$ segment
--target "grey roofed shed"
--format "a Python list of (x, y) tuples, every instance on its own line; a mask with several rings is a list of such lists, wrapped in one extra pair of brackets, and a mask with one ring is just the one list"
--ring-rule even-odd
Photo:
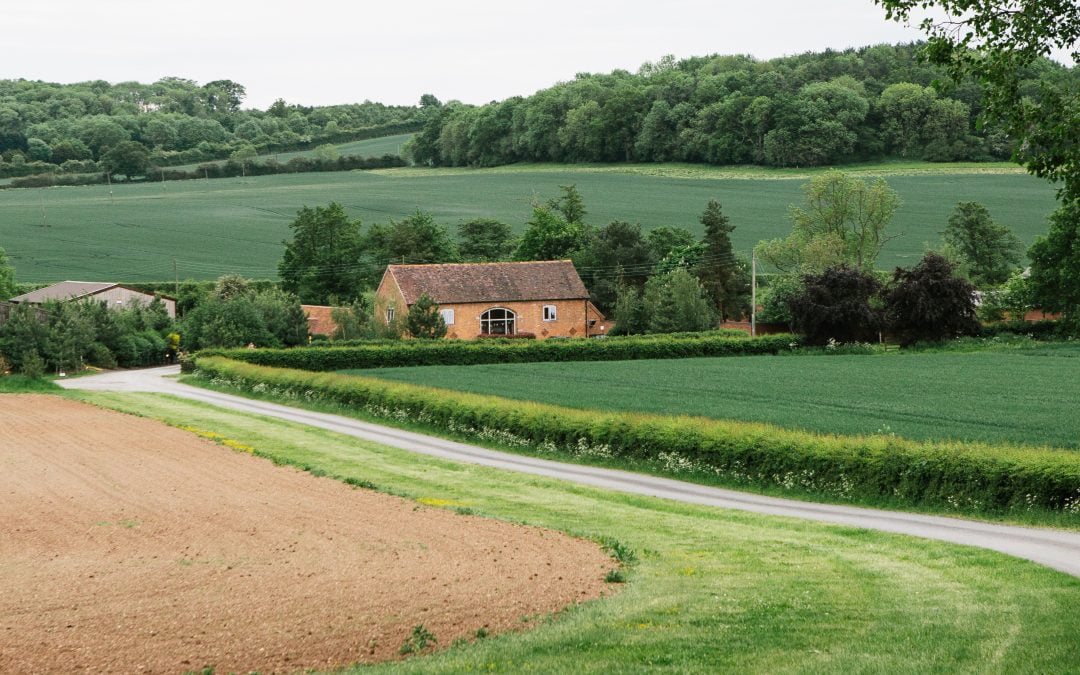
[[(98, 282), (64, 281), (11, 298), (12, 303), (39, 304), (50, 301), (63, 301), (90, 298), (105, 302), (111, 308), (123, 308), (133, 303), (147, 304), (153, 300), (155, 295), (124, 286), (118, 283)], [(176, 318), (176, 300), (168, 296), (159, 295), (169, 316)]]

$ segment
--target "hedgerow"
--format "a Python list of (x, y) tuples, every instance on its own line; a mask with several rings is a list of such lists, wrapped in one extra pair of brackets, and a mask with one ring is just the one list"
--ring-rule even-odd
[(1044, 448), (950, 442), (919, 442), (888, 436), (835, 436), (788, 430), (761, 424), (686, 417), (591, 411), (437, 389), (354, 376), (268, 367), (200, 354), (197, 358), (198, 373), (217, 383), (250, 391), (309, 401), (321, 401), (360, 410), (380, 418), (418, 423), (507, 445), (596, 457), (647, 461), (676, 473), (708, 473), (727, 483), (813, 492), (842, 500), (887, 502), (970, 512), (1005, 512), (1038, 510), (1080, 515), (1080, 453)]
[(204, 355), (217, 355), (256, 364), (313, 371), (433, 365), (463, 365), (563, 361), (592, 361), (677, 358), (780, 353), (791, 348), (796, 339), (790, 335), (777, 335), (759, 338), (733, 337), (726, 335), (711, 335), (704, 337), (640, 337), (629, 339), (514, 341), (509, 340), (469, 341), (446, 340), (432, 341), (409, 340), (388, 342), (382, 341), (345, 347), (310, 347), (286, 349), (245, 349), (206, 351)]

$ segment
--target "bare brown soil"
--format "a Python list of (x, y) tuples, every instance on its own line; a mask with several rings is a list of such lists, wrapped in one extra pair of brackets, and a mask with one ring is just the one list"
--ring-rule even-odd
[(0, 672), (180, 672), (214, 665), (218, 672), (281, 671), (331, 667), (394, 658), (414, 625), (423, 624), (443, 647), (484, 627), (493, 633), (523, 626), (522, 616), (546, 614), (604, 594), (603, 574), (614, 564), (595, 544), (543, 529), (458, 514), (284, 468), (159, 423), (55, 397), (0, 395)]

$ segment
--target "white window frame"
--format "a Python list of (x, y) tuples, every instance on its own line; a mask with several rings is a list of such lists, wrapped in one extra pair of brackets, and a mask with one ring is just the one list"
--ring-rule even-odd
[[(501, 307), (494, 307), (488, 309), (480, 315), (481, 334), (494, 334), (513, 335), (517, 333), (517, 315), (514, 311)], [(493, 323), (502, 323), (506, 332), (498, 333), (491, 333), (491, 327)], [(499, 319), (492, 316), (492, 312), (503, 312)]]
[(544, 305), (542, 310), (543, 314), (543, 321), (548, 322), (553, 322), (557, 321), (557, 306), (549, 304), (548, 305)]
[(452, 309), (440, 309), (440, 313), (446, 326), (450, 326), (454, 325), (455, 321), (455, 310), (451, 308)]
[(395, 308), (392, 306), (388, 306), (386, 309), (386, 322), (389, 326), (394, 320), (395, 316)]

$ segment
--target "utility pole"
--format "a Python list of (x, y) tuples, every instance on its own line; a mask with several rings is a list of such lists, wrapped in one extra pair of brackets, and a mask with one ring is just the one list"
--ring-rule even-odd
[(208, 170), (204, 166), (204, 176), (206, 184), (207, 192), (209, 192), (210, 191), (208, 175)]
[(39, 193), (40, 199), (42, 218), (42, 228), (48, 228), (46, 210), (44, 198), (44, 188)]
[(163, 192), (166, 192), (166, 186), (165, 182), (164, 171), (162, 167), (160, 170), (161, 176), (161, 180)]
[(113, 194), (113, 190), (111, 184), (111, 172), (106, 172), (110, 201), (110, 206), (114, 205)]
[(752, 262), (751, 266), (752, 280), (751, 319), (751, 337), (756, 337), (756, 248), (752, 252)]

